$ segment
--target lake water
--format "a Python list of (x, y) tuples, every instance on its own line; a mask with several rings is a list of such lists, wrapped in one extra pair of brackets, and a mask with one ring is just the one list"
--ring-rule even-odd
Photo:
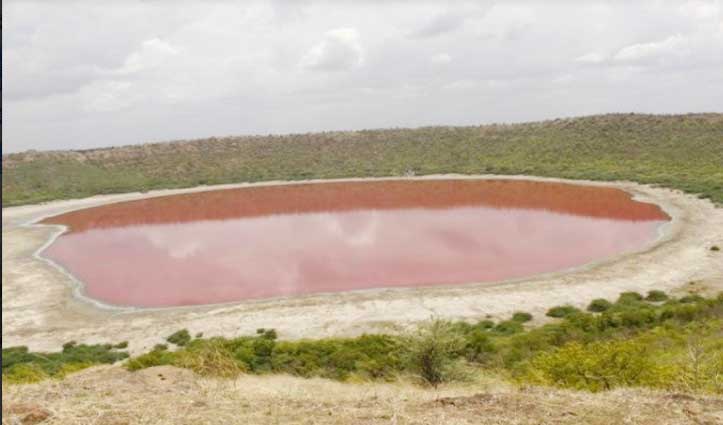
[(59, 264), (84, 283), (86, 296), (114, 305), (153, 307), (210, 304), (250, 299), (375, 288), (408, 287), (500, 281), (566, 269), (644, 247), (656, 238), (658, 227), (670, 218), (656, 205), (633, 201), (627, 193), (619, 189), (515, 180), (465, 180), (461, 179), (315, 183), (250, 187), (168, 196), (106, 205), (55, 216), (43, 222), (66, 225), (69, 229), (41, 254)]

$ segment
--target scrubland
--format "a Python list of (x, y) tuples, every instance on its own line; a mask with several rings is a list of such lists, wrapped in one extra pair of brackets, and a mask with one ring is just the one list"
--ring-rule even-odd
[[(531, 327), (531, 316), (522, 311), (503, 321), (456, 322), (433, 319), (402, 335), (367, 334), (359, 337), (282, 341), (273, 329), (259, 329), (255, 335), (207, 338), (184, 329), (168, 336), (166, 342), (143, 354), (127, 359), (127, 343), (86, 345), (68, 342), (59, 353), (34, 353), (21, 346), (3, 349), (3, 398), (12, 406), (42, 401), (50, 419), (65, 423), (118, 423), (99, 421), (119, 417), (135, 423), (190, 423), (192, 418), (210, 423), (223, 423), (223, 417), (262, 423), (344, 423), (351, 420), (369, 423), (471, 423), (480, 418), (495, 423), (604, 423), (612, 418), (643, 423), (716, 423), (723, 415), (723, 294), (706, 298), (696, 293), (672, 298), (660, 290), (643, 294), (624, 292), (615, 300), (592, 300), (586, 310), (562, 306), (548, 310), (549, 323)], [(163, 404), (162, 397), (180, 397), (181, 410), (163, 408), (159, 417), (143, 410), (149, 399)], [(138, 397), (158, 385), (164, 388), (162, 394), (151, 394), (143, 401)], [(139, 394), (129, 395), (122, 386), (130, 386)], [(90, 366), (114, 363), (118, 365), (94, 368)], [(307, 417), (295, 416), (305, 410)]]
[(655, 115), (614, 114), (519, 124), (354, 131), (267, 136), (230, 137), (74, 151), (28, 152), (2, 155), (2, 202), (6, 206), (103, 194), (242, 182), (443, 174), (519, 174), (589, 180), (624, 180), (679, 189), (712, 199), (718, 204), (723, 201), (723, 114)]

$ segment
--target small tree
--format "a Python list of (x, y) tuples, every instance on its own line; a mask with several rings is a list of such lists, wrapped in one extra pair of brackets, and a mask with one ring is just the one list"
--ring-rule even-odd
[(409, 366), (414, 371), (428, 384), (436, 388), (440, 383), (450, 380), (455, 374), (455, 368), (458, 356), (465, 348), (464, 339), (454, 331), (452, 324), (448, 321), (437, 319), (432, 320), (420, 326), (416, 332), (406, 338), (409, 351)]

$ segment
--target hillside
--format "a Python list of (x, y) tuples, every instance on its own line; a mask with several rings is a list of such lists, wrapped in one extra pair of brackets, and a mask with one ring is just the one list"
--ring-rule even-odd
[(78, 151), (29, 152), (2, 155), (2, 199), (4, 207), (59, 199), (85, 197), (90, 195), (238, 182), (376, 176), (394, 176), (451, 173), (474, 174), (520, 174), (594, 180), (628, 180), (680, 189), (723, 203), (723, 114), (655, 115), (615, 114), (520, 124), (467, 127), (434, 127), (271, 136), (246, 136), (160, 143)]
[(717, 424), (723, 419), (723, 400), (710, 396), (651, 391), (643, 389), (622, 389), (596, 394), (536, 387), (518, 389), (489, 378), (483, 386), (458, 384), (435, 390), (403, 383), (341, 383), (317, 378), (309, 380), (286, 376), (244, 376), (231, 380), (201, 378), (186, 370), (163, 366), (132, 373), (118, 366), (100, 366), (73, 375), (62, 381), (45, 381), (41, 383), (3, 388), (3, 424), (28, 423), (47, 417), (43, 423), (85, 425), (178, 424), (486, 424), (512, 425), (567, 424), (606, 425), (610, 424), (683, 425)]

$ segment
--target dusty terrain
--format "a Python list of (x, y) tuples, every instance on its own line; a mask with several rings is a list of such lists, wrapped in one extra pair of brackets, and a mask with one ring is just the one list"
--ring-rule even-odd
[(305, 379), (279, 375), (267, 376), (244, 376), (234, 380), (215, 380), (196, 377), (188, 370), (162, 366), (131, 373), (118, 366), (101, 366), (82, 371), (63, 380), (3, 388), (3, 424), (28, 423), (45, 417), (44, 424), (105, 425), (144, 424), (425, 424), (516, 424), (588, 424), (593, 425), (626, 424), (653, 425), (718, 424), (723, 422), (723, 402), (720, 398), (650, 391), (641, 389), (622, 389), (596, 394), (540, 388), (514, 388), (491, 378), (472, 384), (456, 384), (433, 390), (405, 383), (370, 383), (350, 384), (318, 379)]
[[(582, 306), (596, 297), (615, 298), (620, 291), (633, 290), (644, 292), (651, 289), (673, 290), (716, 291), (723, 289), (723, 254), (709, 250), (712, 245), (723, 246), (723, 209), (716, 209), (712, 203), (674, 190), (655, 188), (634, 183), (601, 183), (576, 181), (575, 183), (618, 187), (632, 193), (636, 199), (659, 204), (673, 219), (663, 228), (659, 239), (644, 251), (620, 256), (568, 271), (512, 282), (412, 289), (382, 289), (340, 294), (325, 294), (285, 299), (276, 299), (210, 306), (147, 310), (108, 308), (82, 297), (82, 286), (66, 273), (35, 254), (63, 230), (55, 226), (40, 226), (31, 224), (45, 217), (67, 211), (131, 199), (212, 189), (208, 187), (102, 196), (3, 209), (2, 242), (3, 246), (2, 271), (3, 346), (26, 345), (33, 350), (58, 350), (63, 343), (72, 340), (86, 343), (129, 341), (131, 352), (136, 353), (146, 350), (180, 328), (211, 335), (229, 336), (252, 333), (259, 327), (276, 328), (282, 338), (292, 338), (351, 335), (367, 332), (393, 332), (433, 316), (458, 319), (507, 316), (516, 310), (529, 311), (541, 320), (547, 307), (567, 303)], [(501, 175), (460, 178), (501, 178)], [(453, 176), (432, 176), (424, 178), (448, 178)], [(243, 185), (214, 186), (238, 187)]]

